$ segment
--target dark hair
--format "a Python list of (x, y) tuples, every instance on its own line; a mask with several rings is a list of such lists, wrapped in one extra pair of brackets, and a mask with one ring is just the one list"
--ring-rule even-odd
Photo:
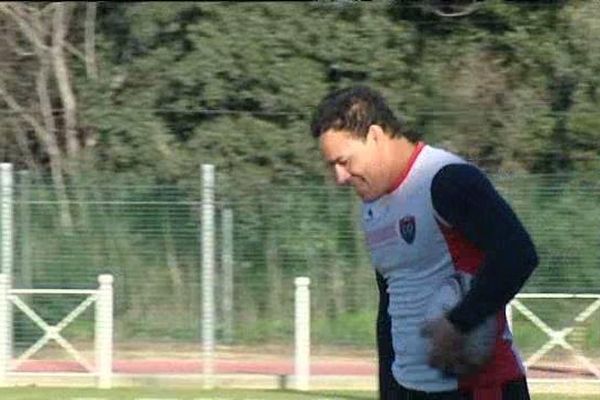
[(374, 124), (381, 126), (384, 131), (394, 138), (402, 136), (415, 143), (418, 139), (416, 132), (408, 129), (403, 121), (395, 116), (380, 93), (366, 86), (354, 86), (335, 91), (327, 95), (319, 104), (313, 116), (311, 124), (311, 132), (313, 137), (317, 138), (330, 129), (339, 130), (345, 130), (359, 137), (366, 137), (369, 127)]

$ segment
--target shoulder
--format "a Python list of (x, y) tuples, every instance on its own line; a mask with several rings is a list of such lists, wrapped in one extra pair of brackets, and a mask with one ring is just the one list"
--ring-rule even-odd
[(446, 150), (429, 145), (425, 145), (418, 160), (424, 166), (428, 166), (435, 169), (436, 168), (438, 169), (448, 164), (455, 164), (466, 163), (466, 161), (462, 158), (456, 154)]
[(451, 163), (440, 168), (432, 179), (430, 188), (433, 207), (439, 216), (446, 222), (459, 220), (468, 215), (473, 215), (479, 213), (486, 213), (488, 208), (495, 204), (502, 204), (503, 201), (484, 172), (475, 165), (467, 163)]
[(448, 190), (457, 191), (470, 188), (483, 184), (489, 184), (489, 179), (485, 173), (475, 165), (464, 162), (460, 162), (458, 163), (450, 163), (443, 166), (437, 171), (432, 180), (432, 193), (434, 190), (441, 191)]

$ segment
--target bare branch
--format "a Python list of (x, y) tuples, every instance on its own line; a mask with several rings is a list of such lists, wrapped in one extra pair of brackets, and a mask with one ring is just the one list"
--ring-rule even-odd
[(14, 3), (0, 2), (0, 12), (4, 13), (15, 21), (23, 33), (30, 41), (38, 52), (48, 47), (40, 39), (40, 32), (36, 30), (35, 22), (28, 21), (27, 13), (23, 9), (25, 6), (21, 3)]
[(29, 169), (36, 172), (39, 171), (39, 167), (32, 152), (29, 144), (27, 138), (27, 132), (15, 118), (8, 118), (9, 121), (13, 128), (15, 139), (16, 137), (17, 144), (21, 153), (22, 154)]
[[(62, 226), (70, 230), (73, 224), (69, 208), (63, 173), (63, 164), (62, 154), (56, 136), (55, 122), (53, 118), (50, 101), (48, 75), (50, 61), (48, 47), (45, 42), (48, 29), (44, 22), (43, 10), (36, 8), (29, 7), (23, 3), (10, 3), (2, 2), (0, 6), (0, 12), (9, 16), (19, 27), (21, 31), (33, 45), (40, 62), (40, 69), (36, 82), (40, 104), (46, 127), (41, 124), (35, 116), (26, 111), (8, 91), (0, 74), (0, 97), (15, 113), (19, 114), (23, 121), (32, 127), (37, 138), (44, 147), (49, 157), (50, 170), (61, 209), (61, 218)], [(61, 52), (57, 55), (62, 56), (62, 44), (59, 42)], [(58, 32), (64, 37), (65, 32)], [(52, 9), (58, 6), (53, 5)]]
[(50, 2), (50, 3), (44, 6), (43, 8), (35, 10), (41, 15), (47, 14), (48, 15), (52, 15), (57, 4), (57, 2)]
[[(35, 9), (36, 18), (31, 23), (27, 22), (27, 14), (23, 12), (23, 10), (17, 8), (13, 11), (10, 7), (2, 9), (3, 4), (0, 1), (0, 11), (4, 11), (15, 20), (23, 32), (30, 40), (34, 44), (41, 48), (48, 49), (42, 38), (46, 35), (44, 33), (46, 30), (42, 21), (42, 17), (50, 11), (56, 10), (57, 3), (52, 3), (46, 6), (40, 11)], [(72, 54), (85, 63), (86, 58), (84, 54), (67, 41), (65, 41), (65, 48)], [(18, 5), (14, 5), (14, 7), (18, 7)]]
[(79, 150), (79, 145), (77, 140), (76, 123), (76, 100), (71, 85), (66, 59), (64, 52), (68, 15), (71, 6), (64, 3), (57, 3), (54, 13), (53, 18), (52, 47), (52, 54), (55, 76), (58, 86), (64, 111), (65, 133), (67, 148), (67, 154), (71, 157), (75, 156)]
[(40, 104), (41, 111), (46, 129), (51, 135), (56, 135), (56, 125), (52, 111), (51, 97), (48, 90), (49, 85), (48, 76), (50, 68), (49, 61), (46, 57), (40, 59), (40, 66), (36, 80), (36, 86)]
[(28, 49), (22, 48), (18, 42), (17, 34), (18, 30), (10, 29), (5, 34), (6, 41), (9, 45), (10, 49), (20, 57), (28, 57), (35, 56), (36, 52)]
[(0, 95), (10, 109), (19, 114), (34, 130), (39, 136), (39, 138), (45, 142), (44, 128), (31, 114), (27, 113), (23, 107), (10, 95), (7, 90), (2, 79), (0, 77)]
[(77, 57), (80, 61), (85, 62), (86, 62), (86, 57), (83, 53), (70, 43), (68, 41), (64, 41), (65, 48), (68, 52)]
[(98, 74), (96, 65), (95, 46), (95, 24), (97, 8), (97, 2), (88, 2), (86, 5), (85, 32), (85, 59), (87, 76), (95, 80)]

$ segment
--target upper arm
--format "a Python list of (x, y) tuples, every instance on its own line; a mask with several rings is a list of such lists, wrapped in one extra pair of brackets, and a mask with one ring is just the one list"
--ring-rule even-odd
[(468, 164), (451, 164), (444, 167), (437, 173), (432, 182), (431, 192), (434, 209), (444, 221), (459, 231), (470, 241), (483, 251), (493, 251), (503, 244), (516, 241), (530, 244), (530, 239), (523, 226), (506, 200), (500, 195), (486, 176), (475, 166)]

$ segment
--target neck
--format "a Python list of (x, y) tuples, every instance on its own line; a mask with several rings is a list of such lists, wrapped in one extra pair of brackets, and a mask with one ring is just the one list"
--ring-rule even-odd
[(411, 158), (419, 143), (413, 143), (402, 137), (397, 139), (392, 139), (389, 147), (388, 160), (390, 167), (389, 169), (390, 173), (388, 177), (388, 185), (390, 191), (395, 189), (401, 182), (410, 168)]
[(413, 152), (416, 147), (416, 144), (412, 143), (403, 137), (392, 140), (393, 145), (389, 147), (391, 151), (390, 158), (390, 162), (392, 167), (390, 169), (392, 172), (392, 179), (396, 179), (396, 178), (404, 173), (408, 167), (409, 161)]

